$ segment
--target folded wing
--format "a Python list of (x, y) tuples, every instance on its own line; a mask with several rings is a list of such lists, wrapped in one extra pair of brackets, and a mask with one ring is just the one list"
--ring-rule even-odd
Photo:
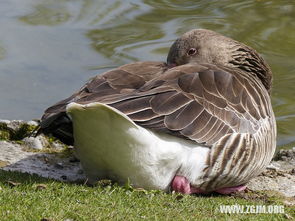
[[(66, 131), (70, 135), (69, 128), (62, 129), (61, 125), (52, 127), (58, 119), (65, 115), (65, 107), (70, 101), (82, 104), (96, 102), (107, 104), (119, 110), (127, 115), (137, 124), (146, 128), (183, 137), (209, 146), (224, 136), (231, 133), (255, 133), (260, 127), (260, 121), (270, 116), (270, 101), (264, 88), (259, 81), (237, 69), (231, 69), (205, 64), (201, 65), (195, 64), (189, 64), (167, 69), (163, 63), (154, 62), (146, 63), (141, 62), (123, 66), (93, 78), (75, 94), (68, 98), (47, 109), (42, 119), (41, 127), (50, 132), (54, 130)], [(70, 121), (67, 126), (70, 127)]]

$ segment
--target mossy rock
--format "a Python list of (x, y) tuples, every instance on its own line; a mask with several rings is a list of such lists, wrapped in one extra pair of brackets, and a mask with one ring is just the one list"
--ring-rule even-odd
[(8, 131), (0, 130), (0, 140), (10, 140), (10, 133)]
[(37, 126), (26, 124), (28, 123), (20, 123), (20, 125), (15, 129), (10, 128), (7, 124), (8, 123), (1, 122), (0, 125), (0, 140), (4, 140), (19, 141), (28, 136), (37, 128)]
[(10, 140), (11, 136), (11, 134), (13, 131), (12, 129), (8, 128), (7, 124), (6, 123), (2, 123), (1, 121), (0, 126), (0, 140)]
[(24, 123), (25, 124), (21, 124), (18, 130), (14, 131), (15, 132), (11, 134), (11, 140), (21, 140), (26, 137), (30, 135), (36, 128), (36, 126), (32, 125), (31, 125)]

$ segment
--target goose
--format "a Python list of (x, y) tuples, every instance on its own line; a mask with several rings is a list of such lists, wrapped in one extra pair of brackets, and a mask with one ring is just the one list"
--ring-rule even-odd
[(225, 194), (244, 190), (248, 181), (262, 172), (270, 162), (274, 154), (276, 146), (276, 124), (270, 97), (272, 82), (272, 73), (267, 63), (255, 50), (237, 41), (210, 30), (202, 29), (194, 29), (184, 34), (173, 43), (169, 51), (166, 62), (137, 62), (121, 66), (92, 78), (79, 90), (69, 97), (48, 108), (42, 116), (38, 133), (51, 134), (67, 144), (74, 144), (75, 153), (90, 182), (95, 182), (101, 179), (110, 179), (122, 184), (128, 181), (134, 187), (167, 191), (174, 191), (185, 194), (203, 194), (214, 192)]

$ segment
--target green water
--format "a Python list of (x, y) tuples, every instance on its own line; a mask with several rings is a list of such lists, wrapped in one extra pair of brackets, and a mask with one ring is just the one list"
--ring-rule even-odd
[(45, 108), (68, 95), (81, 86), (87, 79), (93, 75), (123, 64), (140, 60), (165, 60), (168, 48), (175, 39), (183, 33), (193, 28), (204, 28), (211, 29), (243, 42), (254, 48), (262, 54), (271, 66), (274, 74), (273, 103), (278, 125), (278, 144), (283, 145), (295, 142), (295, 1), (281, 0), (268, 1), (264, 0), (210, 0), (197, 1), (167, 0), (121, 0), (10, 0), (0, 2), (0, 119), (26, 119), (39, 118)]

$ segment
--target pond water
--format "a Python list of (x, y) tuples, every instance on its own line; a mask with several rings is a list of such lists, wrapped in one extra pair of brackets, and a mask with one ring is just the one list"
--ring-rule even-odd
[(295, 1), (281, 0), (210, 0), (188, 1), (174, 0), (44, 0), (10, 0), (0, 2), (0, 119), (31, 119), (40, 118), (44, 109), (59, 100), (71, 94), (92, 76), (123, 64), (141, 60), (166, 60), (166, 55), (169, 47), (174, 40), (183, 33), (194, 28), (205, 28), (214, 30), (245, 43), (254, 48), (262, 54), (270, 65), (274, 74), (274, 86), (272, 94), (272, 99), (278, 126), (278, 145), (287, 145), (295, 141)]

